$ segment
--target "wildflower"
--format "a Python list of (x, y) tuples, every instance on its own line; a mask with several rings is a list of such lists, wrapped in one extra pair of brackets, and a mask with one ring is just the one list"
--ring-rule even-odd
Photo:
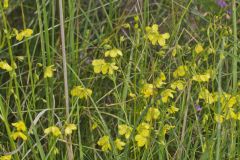
[(216, 122), (221, 123), (223, 122), (224, 118), (224, 116), (219, 114), (215, 114), (214, 118)]
[(167, 110), (168, 113), (173, 114), (179, 111), (179, 108), (175, 107), (174, 103), (173, 105), (170, 106)]
[(16, 39), (19, 41), (21, 41), (24, 37), (28, 38), (29, 37), (33, 34), (33, 30), (31, 29), (26, 29), (24, 30), (19, 33), (18, 32), (17, 30), (14, 30), (16, 35)]
[(84, 88), (80, 86), (75, 86), (71, 91), (71, 95), (74, 96), (76, 96), (80, 98), (81, 99), (85, 98), (86, 100), (87, 98), (88, 97), (92, 95), (92, 90), (87, 88)]
[(173, 90), (178, 89), (180, 91), (184, 89), (185, 82), (181, 80), (177, 80), (179, 81), (176, 81), (171, 84), (171, 87)]
[(147, 98), (153, 95), (154, 93), (154, 85), (153, 84), (145, 83), (142, 88), (141, 91), (141, 93), (145, 96), (143, 97)]
[(111, 56), (110, 57), (114, 58), (118, 56), (122, 56), (122, 51), (116, 48), (109, 50), (105, 52), (105, 57)]
[(228, 7), (227, 6), (227, 4), (225, 0), (216, 0), (217, 5), (221, 7), (222, 8)]
[(77, 126), (74, 124), (67, 124), (65, 130), (65, 135), (71, 135), (72, 133), (72, 131), (77, 130)]
[(0, 159), (1, 160), (11, 160), (12, 159), (12, 155), (3, 155), (5, 156), (1, 156)]
[(97, 60), (93, 60), (92, 63), (92, 64), (94, 68), (94, 72), (96, 73), (100, 73), (102, 70), (102, 68), (106, 63), (104, 59), (95, 59)]
[(235, 113), (234, 112), (232, 108), (229, 108), (226, 112), (226, 119), (229, 120), (227, 119), (232, 119), (237, 120), (238, 119), (238, 115)]
[(136, 94), (135, 94), (131, 92), (130, 94), (129, 92), (129, 96), (132, 98), (136, 98)]
[(115, 144), (117, 149), (121, 151), (122, 149), (123, 151), (123, 147), (127, 144), (126, 143), (122, 141), (118, 138), (114, 141)]
[(124, 23), (123, 26), (123, 28), (130, 29), (130, 24), (128, 23)]
[(159, 118), (160, 114), (160, 112), (158, 108), (154, 107), (150, 107), (148, 110), (147, 114), (146, 115), (145, 120), (149, 122), (149, 121), (156, 120)]
[(51, 133), (53, 136), (57, 137), (61, 135), (61, 133), (60, 129), (56, 126), (53, 126), (46, 128), (44, 131), (45, 134), (47, 135)]
[(187, 66), (183, 65), (180, 66), (173, 72), (173, 76), (174, 78), (183, 77), (185, 76), (187, 70), (188, 70)]
[(12, 127), (13, 126), (18, 130), (16, 131), (21, 131), (25, 132), (27, 129), (25, 123), (23, 121), (19, 121), (15, 123), (12, 123)]
[(210, 78), (210, 74), (208, 73), (200, 75), (194, 75), (192, 78), (192, 80), (199, 82), (208, 82)]
[(138, 147), (142, 147), (145, 146), (146, 148), (149, 142), (150, 132), (150, 125), (147, 123), (144, 122), (142, 123), (137, 127), (137, 131), (138, 133), (135, 137), (136, 142), (137, 140), (137, 145)]
[(109, 75), (113, 74), (115, 70), (118, 70), (118, 67), (114, 64), (116, 63), (106, 63), (104, 59), (95, 59), (97, 60), (93, 60), (92, 64), (94, 68), (94, 72), (97, 73), (103, 72), (101, 73), (106, 74), (108, 73)]
[(27, 136), (23, 133), (19, 131), (15, 132), (14, 131), (11, 135), (11, 136), (15, 141), (17, 138), (21, 138), (24, 142), (25, 141), (27, 140)]
[(175, 126), (167, 124), (166, 123), (163, 127), (163, 135), (164, 135), (170, 130), (174, 128), (175, 128)]
[(49, 65), (51, 66), (47, 66), (44, 71), (44, 78), (49, 78), (53, 77), (53, 72), (57, 70), (54, 68), (54, 65)]
[(13, 68), (5, 61), (0, 61), (0, 68), (9, 72), (13, 70)]
[(167, 83), (163, 82), (166, 80), (166, 77), (164, 73), (162, 72), (161, 71), (160, 75), (156, 80), (154, 84), (156, 87), (156, 88), (160, 88), (165, 84)]
[(132, 131), (132, 128), (129, 126), (122, 124), (123, 125), (118, 125), (118, 130), (120, 131), (118, 131), (120, 135), (124, 135), (127, 140), (130, 136)]
[(158, 31), (158, 26), (157, 24), (153, 24), (152, 27), (148, 26), (146, 28), (146, 35), (147, 33), (146, 37), (150, 40), (153, 45), (156, 45), (157, 41), (159, 45), (163, 47), (166, 45), (166, 40), (169, 39), (170, 36), (169, 33), (160, 34)]
[(195, 105), (196, 112), (197, 111), (201, 111), (202, 109), (203, 108), (199, 105)]
[(95, 121), (92, 125), (91, 130), (95, 130), (98, 126), (98, 125)]
[(167, 89), (163, 91), (162, 91), (161, 95), (162, 99), (161, 97), (163, 103), (167, 103), (169, 99), (169, 97), (172, 98), (174, 98), (173, 93), (175, 93), (175, 91), (171, 89)]
[(101, 137), (98, 141), (97, 144), (102, 147), (102, 151), (107, 152), (105, 151), (111, 150), (111, 146), (109, 140), (109, 136), (105, 136)]
[[(4, 0), (4, 5), (3, 6), (5, 9), (8, 8), (9, 4), (8, 5), (9, 1), (8, 3), (9, 0)], [(0, 160), (1, 160), (1, 159), (0, 158)]]
[(202, 99), (206, 102), (204, 103), (211, 104), (212, 104), (217, 100), (213, 97), (215, 96), (211, 93), (205, 88), (201, 89), (201, 91), (199, 93), (199, 97), (198, 95), (199, 99)]
[(200, 53), (204, 50), (202, 45), (201, 44), (197, 44), (195, 47), (195, 51), (198, 55)]

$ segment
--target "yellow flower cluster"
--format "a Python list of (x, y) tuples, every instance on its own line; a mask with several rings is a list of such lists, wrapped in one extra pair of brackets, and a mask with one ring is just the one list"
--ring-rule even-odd
[(160, 114), (160, 112), (158, 108), (154, 107), (150, 107), (148, 110), (147, 114), (146, 115), (145, 120), (148, 122), (155, 120), (157, 120), (159, 118)]
[(11, 160), (12, 158), (12, 156), (10, 155), (3, 155), (5, 156), (1, 156), (0, 159), (1, 160)]
[(137, 141), (137, 145), (138, 147), (142, 147), (145, 146), (146, 148), (149, 142), (150, 134), (151, 130), (151, 126), (147, 123), (144, 122), (140, 124), (137, 128), (137, 135), (135, 137), (136, 143)]
[(173, 73), (173, 76), (174, 78), (183, 77), (185, 76), (188, 69), (189, 68), (185, 65), (183, 65), (179, 66)]
[(130, 137), (132, 130), (133, 129), (129, 126), (124, 124), (120, 124), (122, 125), (118, 125), (118, 129), (119, 135), (125, 136), (126, 140), (127, 139)]
[(166, 44), (166, 40), (170, 38), (170, 37), (169, 33), (160, 34), (158, 30), (158, 26), (157, 24), (153, 24), (152, 27), (148, 26), (147, 26), (145, 30), (146, 30), (146, 36), (150, 42), (154, 45), (158, 44), (157, 43), (161, 46), (164, 47)]
[(102, 151), (107, 152), (105, 151), (111, 150), (111, 144), (110, 146), (109, 136), (104, 136), (100, 138), (97, 143), (100, 147), (101, 146)]
[(49, 65), (51, 66), (47, 66), (44, 71), (44, 78), (49, 78), (53, 77), (53, 72), (57, 70), (54, 68), (54, 65)]
[(14, 140), (18, 139), (19, 138), (23, 140), (24, 141), (28, 140), (27, 139), (27, 136), (23, 133), (27, 131), (27, 129), (25, 123), (23, 121), (19, 121), (15, 123), (11, 123), (13, 124), (11, 125), (15, 127), (17, 131), (13, 132), (11, 136)]
[(141, 95), (142, 93), (144, 97), (147, 98), (154, 95), (154, 85), (153, 84), (145, 83), (142, 88), (141, 91)]
[(161, 72), (159, 77), (158, 77), (154, 83), (154, 84), (156, 88), (160, 88), (167, 83), (164, 82), (166, 81), (166, 77), (164, 73), (162, 72)]
[(174, 90), (178, 89), (179, 91), (183, 90), (185, 86), (185, 82), (181, 80), (178, 80), (172, 83), (171, 84), (171, 88)]
[(13, 68), (5, 61), (0, 61), (0, 68), (9, 72), (13, 70)]
[(16, 39), (19, 41), (21, 41), (24, 37), (28, 38), (29, 37), (33, 34), (33, 30), (31, 29), (25, 29), (19, 33), (18, 30), (15, 29), (14, 31), (16, 35)]
[[(60, 128), (56, 126), (51, 126), (47, 128), (44, 130), (45, 135), (46, 134), (47, 135), (51, 134), (55, 137), (58, 137), (62, 135)], [(66, 124), (64, 131), (64, 134), (67, 135), (71, 135), (74, 130), (77, 130), (77, 126), (74, 124), (69, 123), (71, 124)]]
[(192, 78), (192, 80), (199, 82), (208, 82), (210, 78), (210, 73), (205, 73), (207, 74), (196, 75), (195, 74)]
[(102, 74), (106, 74), (109, 73), (107, 74), (112, 75), (116, 69), (117, 71), (118, 69), (119, 68), (115, 65), (114, 61), (113, 63), (108, 63), (104, 61), (106, 60), (102, 59), (96, 59), (92, 61), (92, 64), (94, 68), (94, 72), (97, 73), (101, 73), (102, 71)]
[(86, 99), (90, 96), (92, 95), (92, 90), (87, 88), (85, 88), (81, 86), (75, 86), (71, 91), (71, 95), (74, 96), (79, 97), (81, 99), (85, 98)]
[(165, 90), (161, 92), (161, 98), (163, 103), (167, 103), (169, 100), (169, 98), (174, 98), (173, 92), (174, 94), (175, 92), (175, 91), (171, 89), (165, 89)]

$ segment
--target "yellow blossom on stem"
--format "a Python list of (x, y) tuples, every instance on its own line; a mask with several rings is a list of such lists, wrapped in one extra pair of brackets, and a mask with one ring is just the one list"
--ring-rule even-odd
[(0, 68), (9, 72), (13, 70), (13, 68), (5, 61), (0, 61)]
[(122, 125), (118, 125), (118, 131), (120, 135), (124, 135), (127, 140), (130, 136), (132, 131), (132, 128), (131, 127), (124, 124), (120, 124)]
[(13, 126), (18, 130), (16, 131), (21, 131), (25, 132), (27, 129), (25, 123), (23, 121), (19, 121), (15, 123), (12, 123), (12, 127)]
[(216, 122), (221, 123), (224, 121), (224, 116), (219, 114), (215, 114), (214, 119)]
[(166, 80), (166, 77), (164, 73), (162, 72), (161, 72), (159, 77), (158, 77), (154, 83), (154, 84), (156, 88), (160, 88), (167, 83), (163, 82)]
[(114, 142), (116, 146), (117, 149), (121, 151), (122, 149), (123, 151), (123, 147), (127, 144), (124, 142), (120, 140), (122, 139), (117, 138)]
[(199, 93), (198, 97), (200, 98), (198, 99), (202, 99), (206, 102), (205, 103), (209, 104), (213, 104), (216, 100), (213, 94), (209, 92), (206, 88), (202, 88), (200, 92)]
[(87, 88), (84, 88), (80, 86), (75, 86), (71, 91), (71, 95), (74, 96), (79, 97), (81, 99), (85, 98), (86, 99), (90, 96), (92, 95), (92, 90)]
[(15, 29), (16, 38), (19, 42), (20, 41), (25, 37), (28, 38), (29, 37), (33, 34), (33, 30), (31, 29), (26, 29), (20, 32), (20, 33), (16, 30)]
[(94, 72), (97, 73), (101, 73), (102, 71), (102, 74), (106, 74), (109, 73), (107, 74), (112, 75), (116, 69), (117, 71), (118, 69), (118, 67), (114, 64), (116, 63), (106, 63), (104, 59), (95, 59), (97, 60), (93, 60), (92, 63), (92, 64), (94, 68)]
[(109, 136), (104, 136), (100, 138), (97, 143), (100, 147), (101, 146), (102, 151), (107, 152), (105, 151), (111, 150), (111, 146), (109, 140)]
[(12, 159), (12, 155), (4, 155), (0, 157), (0, 160), (11, 160)]
[(137, 142), (137, 146), (139, 147), (143, 147), (144, 145), (146, 148), (149, 142), (150, 132), (151, 126), (147, 123), (144, 122), (140, 124), (137, 128), (137, 132), (138, 132), (136, 136), (135, 137), (135, 141)]
[(175, 128), (175, 126), (167, 124), (166, 123), (163, 127), (163, 135), (164, 135), (170, 130), (174, 128)]
[(173, 82), (171, 85), (171, 87), (173, 90), (178, 89), (179, 91), (183, 90), (185, 86), (185, 82), (181, 80), (180, 80)]
[(147, 114), (146, 115), (145, 120), (149, 122), (149, 121), (156, 120), (159, 118), (160, 114), (160, 112), (158, 108), (154, 107), (150, 107), (148, 110)]
[(173, 114), (179, 111), (179, 108), (175, 107), (175, 105), (171, 105), (167, 110), (168, 113)]
[(57, 70), (54, 68), (54, 65), (49, 65), (51, 66), (47, 66), (44, 71), (44, 78), (49, 78), (53, 77), (53, 72)]
[(188, 70), (188, 67), (184, 65), (179, 66), (173, 73), (173, 76), (174, 78), (183, 77), (186, 75), (186, 71)]
[(145, 98), (147, 98), (153, 95), (154, 93), (154, 85), (152, 84), (147, 83), (145, 84), (144, 84), (141, 90), (141, 92)]
[(204, 50), (202, 45), (201, 44), (197, 44), (195, 47), (195, 51), (198, 55), (200, 53)]
[(67, 124), (64, 131), (65, 135), (71, 135), (72, 133), (72, 131), (77, 130), (77, 126), (74, 124)]
[(208, 82), (210, 78), (210, 74), (208, 73), (200, 75), (194, 75), (192, 78), (192, 80), (199, 82)]
[(109, 56), (113, 58), (117, 57), (118, 56), (122, 56), (123, 55), (121, 50), (117, 49), (118, 48), (114, 48), (105, 52), (105, 57), (109, 57)]
[(167, 89), (161, 92), (161, 98), (163, 103), (167, 103), (169, 99), (170, 98), (174, 98), (173, 93), (175, 93), (175, 91), (171, 89)]
[(56, 137), (60, 136), (61, 134), (61, 133), (60, 129), (56, 126), (52, 126), (47, 128), (44, 130), (44, 132), (46, 135), (51, 134)]
[(24, 141), (28, 140), (27, 139), (27, 136), (23, 133), (19, 131), (15, 132), (14, 131), (11, 135), (11, 137), (15, 140), (19, 138), (23, 140)]

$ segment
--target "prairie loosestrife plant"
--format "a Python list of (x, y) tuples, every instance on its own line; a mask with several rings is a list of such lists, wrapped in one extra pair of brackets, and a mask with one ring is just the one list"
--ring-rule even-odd
[(97, 1), (92, 0), (72, 1), (64, 1), (64, 8), (61, 2), (41, 0), (31, 1), (23, 1), (1, 0), (0, 5), (0, 152), (0, 160), (43, 159), (96, 160), (147, 159), (151, 160), (160, 159), (213, 159), (238, 159), (240, 154), (239, 146), (240, 142), (240, 113), (239, 46), (239, 31), (238, 21), (240, 17), (238, 0), (206, 0), (196, 1), (177, 0), (172, 1), (160, 0), (129, 1), (125, 0)]

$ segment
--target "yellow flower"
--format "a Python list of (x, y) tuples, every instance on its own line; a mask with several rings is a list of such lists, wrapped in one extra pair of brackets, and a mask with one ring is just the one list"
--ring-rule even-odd
[(11, 136), (15, 141), (17, 138), (21, 138), (24, 142), (25, 141), (27, 140), (27, 136), (23, 133), (19, 131), (15, 132), (13, 132)]
[(92, 125), (91, 129), (92, 131), (96, 129), (98, 126), (98, 125), (95, 121)]
[(148, 142), (148, 137), (145, 137), (141, 135), (137, 134), (135, 137), (135, 139), (137, 142), (137, 146), (140, 147), (147, 146)]
[(223, 116), (219, 114), (215, 114), (214, 118), (216, 122), (221, 123), (224, 121), (224, 116)]
[(173, 76), (174, 78), (183, 77), (186, 75), (186, 71), (188, 70), (187, 66), (183, 65), (180, 66), (173, 72)]
[(158, 41), (159, 45), (163, 47), (166, 45), (166, 40), (170, 38), (170, 37), (169, 33), (165, 33), (163, 34), (159, 34)]
[(141, 93), (145, 96), (143, 97), (147, 98), (153, 95), (154, 93), (154, 86), (155, 85), (151, 84), (145, 83), (147, 84), (144, 84), (141, 90)]
[(111, 56), (110, 57), (114, 58), (118, 56), (122, 56), (122, 51), (116, 48), (109, 50), (105, 52), (105, 57)]
[(104, 136), (100, 138), (97, 143), (100, 147), (101, 145), (102, 151), (107, 152), (105, 151), (111, 150), (111, 146), (109, 140), (109, 136)]
[(130, 94), (129, 92), (129, 96), (132, 98), (136, 98), (136, 94), (135, 94), (131, 92)]
[(120, 131), (118, 131), (120, 135), (124, 135), (127, 140), (130, 136), (132, 131), (132, 128), (129, 126), (122, 124), (120, 125), (118, 125), (118, 130)]
[(160, 75), (156, 80), (154, 84), (156, 87), (156, 88), (160, 88), (165, 84), (167, 83), (163, 82), (166, 80), (166, 77), (164, 73), (162, 72), (161, 71)]
[(226, 112), (226, 119), (229, 120), (227, 119), (232, 119), (237, 120), (238, 119), (238, 115), (235, 113), (234, 112), (232, 108), (229, 108)]
[(106, 63), (104, 59), (97, 59), (95, 60), (94, 61), (93, 59), (92, 64), (94, 68), (94, 72), (96, 73), (100, 73), (102, 72), (103, 74), (107, 74), (107, 73), (111, 75), (112, 74), (113, 74), (115, 70), (118, 70), (118, 67), (114, 64), (116, 63)]
[(94, 72), (96, 73), (100, 73), (102, 70), (103, 65), (107, 64), (106, 63), (104, 59), (96, 59), (92, 61), (92, 64), (94, 68)]
[(171, 105), (171, 107), (167, 109), (167, 112), (171, 114), (173, 114), (179, 111), (179, 108), (175, 107), (175, 105)]
[(137, 131), (138, 133), (135, 137), (135, 141), (137, 141), (137, 146), (139, 147), (143, 147), (143, 146), (147, 147), (148, 143), (149, 143), (150, 131), (151, 128), (149, 124), (144, 122), (142, 123), (137, 127)]
[(73, 130), (77, 130), (77, 126), (74, 124), (67, 124), (65, 128), (65, 135), (71, 135)]
[(21, 131), (25, 132), (27, 129), (25, 123), (23, 121), (19, 121), (15, 123), (12, 123), (12, 127), (13, 126), (18, 130), (16, 131)]
[(195, 51), (198, 55), (200, 53), (204, 50), (202, 45), (201, 44), (197, 44), (195, 47)]
[(170, 36), (169, 33), (160, 34), (158, 31), (158, 26), (157, 24), (153, 24), (152, 27), (148, 26), (147, 26), (145, 30), (146, 30), (146, 36), (153, 45), (156, 45), (157, 41), (159, 45), (163, 47), (166, 45), (166, 40), (169, 39)]
[(173, 90), (178, 89), (179, 91), (183, 90), (185, 86), (185, 82), (181, 80), (180, 80), (173, 82), (171, 85), (171, 87)]
[(118, 138), (114, 141), (115, 144), (117, 149), (121, 151), (122, 149), (123, 151), (123, 147), (127, 144), (126, 143), (122, 141)]
[(54, 68), (54, 65), (49, 65), (51, 66), (47, 66), (44, 71), (44, 78), (49, 78), (53, 77), (53, 72), (57, 70)]
[(145, 120), (149, 122), (149, 121), (156, 120), (159, 118), (160, 114), (160, 112), (158, 108), (154, 107), (150, 107), (148, 110), (147, 114), (146, 115)]
[(208, 82), (210, 78), (210, 74), (208, 73), (200, 75), (194, 75), (192, 78), (192, 80), (199, 82)]
[(212, 93), (211, 93), (205, 88), (201, 89), (201, 91), (199, 93), (199, 97), (198, 95), (199, 99), (202, 99), (206, 102), (204, 103), (211, 104), (212, 104), (217, 100)]
[(13, 68), (5, 61), (0, 61), (0, 68), (9, 72), (13, 70)]
[(170, 130), (174, 128), (175, 128), (175, 126), (167, 124), (166, 123), (163, 127), (163, 135), (164, 135)]
[(26, 38), (31, 36), (33, 34), (33, 30), (31, 29), (26, 29), (24, 30), (19, 33), (17, 32), (19, 31), (15, 30), (16, 38), (18, 41), (21, 41), (25, 36)]
[(5, 156), (1, 156), (0, 159), (1, 160), (11, 160), (12, 159), (12, 155), (3, 155)]
[(174, 98), (173, 93), (175, 93), (175, 91), (171, 89), (167, 89), (161, 92), (161, 98), (163, 103), (167, 103), (169, 99), (170, 98)]
[(57, 137), (61, 135), (61, 132), (59, 128), (55, 126), (53, 126), (46, 128), (44, 131), (45, 134), (47, 135), (51, 133), (53, 136)]
[(75, 86), (71, 91), (71, 95), (74, 96), (76, 96), (80, 98), (81, 99), (85, 98), (86, 100), (87, 98), (88, 97), (92, 95), (92, 90), (87, 88), (84, 88), (80, 86)]
[(130, 24), (129, 23), (125, 23), (121, 26), (123, 26), (123, 28), (130, 29)]
[[(8, 6), (8, 0), (4, 0), (4, 6), (3, 6), (5, 9), (8, 8), (9, 4)], [(0, 160), (1, 160), (1, 159), (0, 158)]]

